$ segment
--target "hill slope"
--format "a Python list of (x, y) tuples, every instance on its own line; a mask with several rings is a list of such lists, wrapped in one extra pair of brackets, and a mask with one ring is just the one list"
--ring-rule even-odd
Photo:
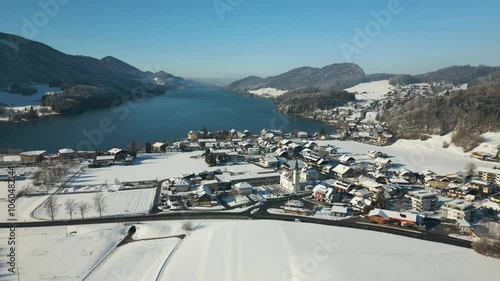
[(483, 132), (500, 130), (500, 71), (486, 77), (471, 81), (468, 89), (455, 92), (447, 96), (421, 97), (412, 97), (387, 105), (381, 120), (387, 122), (393, 132), (404, 138), (416, 138), (423, 134), (436, 134), (443, 135), (455, 131), (453, 142), (467, 150), (473, 148), (480, 141), (479, 136)]
[(237, 81), (224, 88), (225, 90), (237, 92), (246, 92), (251, 90), (255, 90), (268, 87), (283, 90), (291, 90), (306, 87), (333, 88), (339, 90), (353, 86), (361, 82), (365, 75), (363, 69), (356, 64), (348, 63), (341, 63), (326, 66), (322, 68), (306, 67), (302, 67), (294, 69), (276, 76), (269, 77), (264, 79), (256, 76), (251, 76)]
[[(181, 89), (195, 84), (180, 78), (164, 72), (152, 73), (144, 72), (122, 61), (110, 56), (99, 59), (83, 56), (68, 55), (42, 43), (31, 41), (15, 35), (0, 33), (0, 87), (7, 87), (21, 83), (39, 83), (62, 87), (64, 92), (44, 99), (43, 104), (54, 106), (55, 110), (61, 113), (79, 111), (98, 107), (109, 106), (116, 98), (133, 97), (132, 91), (138, 96), (163, 94), (167, 90)], [(66, 107), (69, 103), (73, 106)]]

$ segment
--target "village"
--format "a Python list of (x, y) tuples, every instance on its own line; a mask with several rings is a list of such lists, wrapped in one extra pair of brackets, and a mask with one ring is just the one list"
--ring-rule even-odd
[[(380, 117), (384, 110), (385, 105), (410, 96), (448, 95), (452, 92), (467, 88), (467, 84), (457, 86), (444, 82), (428, 84), (429, 83), (421, 83), (405, 85), (390, 85), (388, 80), (382, 80), (362, 84), (344, 90), (348, 92), (355, 93), (356, 101), (350, 102), (346, 105), (324, 110), (317, 109), (311, 112), (303, 113), (305, 117), (321, 121), (336, 128), (336, 133), (327, 136), (332, 139), (345, 140), (351, 140), (381, 146), (386, 146), (395, 142), (398, 138), (391, 133), (386, 123), (380, 121)], [(487, 153), (480, 156), (486, 158), (491, 155)], [(282, 94), (277, 89), (273, 91)]]
[[(335, 221), (344, 220), (395, 228), (420, 230), (472, 240), (483, 235), (499, 235), (500, 201), (500, 168), (482, 165), (473, 156), (466, 160), (467, 165), (457, 167), (447, 173), (435, 172), (429, 169), (413, 170), (395, 160), (394, 156), (375, 149), (359, 152), (343, 151), (325, 136), (303, 132), (284, 133), (278, 130), (264, 130), (254, 133), (236, 130), (211, 132), (203, 129), (189, 132), (185, 140), (172, 143), (159, 142), (147, 143), (145, 147), (112, 148), (107, 151), (77, 151), (67, 148), (60, 149), (55, 155), (43, 150), (22, 152), (18, 155), (2, 155), (0, 165), (16, 167), (18, 187), (17, 198), (25, 213), (20, 215), (23, 221), (60, 220), (193, 212), (246, 212), (294, 217), (298, 220), (303, 217)], [(0, 184), (8, 179), (7, 174), (0, 174)], [(7, 203), (5, 199), (0, 199), (1, 204)]]

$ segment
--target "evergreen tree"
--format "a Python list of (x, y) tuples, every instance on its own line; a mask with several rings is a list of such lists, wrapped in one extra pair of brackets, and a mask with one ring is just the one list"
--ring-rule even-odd
[(145, 148), (145, 153), (151, 153), (152, 151), (152, 147), (151, 143), (147, 142), (146, 141)]
[(128, 152), (133, 156), (136, 157), (137, 155), (137, 151), (138, 151), (136, 143), (133, 140), (133, 142), (129, 144), (127, 150), (128, 148)]
[(324, 127), (322, 126), (319, 133), (322, 137), (323, 136), (326, 134), (325, 131)]

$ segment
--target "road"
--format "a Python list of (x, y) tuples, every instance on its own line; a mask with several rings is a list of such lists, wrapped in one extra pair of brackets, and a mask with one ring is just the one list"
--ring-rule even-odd
[[(468, 241), (425, 231), (391, 227), (374, 224), (343, 220), (336, 221), (300, 216), (280, 214), (270, 214), (266, 210), (290, 198), (284, 198), (266, 201), (260, 207), (254, 207), (260, 209), (252, 215), (251, 212), (252, 208), (240, 213), (218, 212), (180, 212), (172, 211), (167, 213), (163, 213), (135, 216), (106, 217), (106, 218), (79, 219), (59, 221), (50, 221), (20, 222), (15, 224), (17, 228), (75, 225), (95, 224), (118, 223), (129, 223), (149, 221), (190, 220), (275, 220), (293, 222), (300, 219), (300, 223), (310, 223), (326, 225), (336, 227), (344, 227), (369, 231), (374, 231), (414, 238), (468, 248), (472, 248), (472, 243)], [(8, 223), (0, 223), (0, 228), (8, 228), (12, 225)]]

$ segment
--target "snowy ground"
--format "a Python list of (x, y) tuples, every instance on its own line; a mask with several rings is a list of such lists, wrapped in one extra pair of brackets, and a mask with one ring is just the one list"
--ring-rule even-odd
[(160, 273), (164, 263), (175, 248), (180, 243), (181, 239), (177, 238), (164, 239), (143, 241), (138, 241), (126, 244), (117, 248), (91, 276), (86, 280), (95, 281), (154, 281)]
[(205, 162), (203, 157), (195, 158), (190, 158), (202, 155), (203, 151), (197, 151), (186, 153), (150, 154), (143, 154), (138, 156), (134, 165), (127, 166), (121, 165), (92, 169), (86, 169), (72, 180), (68, 184), (80, 186), (104, 184), (106, 182), (112, 184), (117, 179), (122, 182), (131, 181), (153, 180), (157, 179), (161, 180), (179, 176), (185, 173), (199, 173), (205, 170), (211, 171), (219, 169), (223, 171), (234, 172), (245, 172), (262, 171), (264, 169), (252, 164), (243, 163), (236, 165), (209, 167)]
[(495, 155), (496, 151), (497, 148), (500, 147), (500, 132), (491, 132), (483, 134), (484, 142), (479, 146), (472, 151), (483, 152), (487, 152), (493, 154), (491, 155)]
[[(375, 232), (308, 224), (271, 221), (234, 221), (214, 223), (193, 232), (183, 242), (167, 265), (161, 281), (190, 280), (216, 281), (225, 280), (231, 281), (244, 280), (379, 280), (389, 281), (398, 280), (497, 280), (499, 261), (494, 259), (481, 256), (471, 250), (452, 246)], [(474, 270), (457, 270), (457, 264), (465, 264), (473, 266)], [(209, 261), (215, 258), (221, 266), (216, 266)]]
[[(18, 259), (21, 280), (80, 280), (103, 259), (89, 280), (123, 281), (140, 280), (155, 280), (163, 265), (163, 272), (158, 280), (164, 281), (185, 280), (221, 281), (256, 280), (291, 280), (295, 281), (310, 280), (382, 280), (387, 281), (398, 280), (497, 280), (500, 261), (482, 256), (469, 249), (376, 232), (310, 224), (273, 221), (192, 221), (194, 228), (182, 242), (177, 238), (163, 239), (168, 236), (183, 234), (182, 221), (135, 223), (137, 231), (132, 239), (139, 240), (157, 238), (161, 239), (138, 241), (129, 243), (117, 248), (114, 246), (125, 236), (130, 225), (111, 224), (91, 226), (68, 226), (68, 232), (77, 232), (66, 237), (64, 227), (17, 229)], [(475, 270), (457, 270), (457, 265), (467, 265)], [(0, 240), (4, 243), (7, 234), (1, 233)]]
[(344, 90), (348, 92), (356, 93), (356, 100), (379, 100), (384, 98), (387, 93), (391, 91), (393, 87), (389, 84), (389, 80), (381, 80), (379, 81), (374, 81), (367, 83), (362, 83), (350, 88)]
[[(28, 280), (32, 281), (43, 280), (55, 280), (80, 281), (86, 273), (113, 248), (126, 235), (128, 227), (121, 226), (113, 225), (79, 226), (68, 226), (68, 233), (77, 231), (66, 238), (66, 227), (26, 228), (16, 228), (16, 235), (17, 265), (19, 268), (20, 276), (20, 280)], [(6, 249), (6, 240), (7, 231), (0, 232), (0, 248)], [(11, 276), (4, 280), (17, 280), (17, 276)]]
[(376, 120), (378, 113), (379, 112), (373, 111), (371, 112), (367, 112), (364, 120), (360, 121), (363, 123), (371, 123), (376, 124), (380, 123)]
[(283, 94), (289, 92), (285, 90), (280, 90), (273, 88), (261, 88), (261, 89), (250, 91), (248, 92), (259, 96), (268, 97), (277, 97)]
[[(103, 213), (103, 216), (111, 216), (141, 214), (148, 213), (152, 208), (156, 190), (155, 188), (150, 188), (148, 189), (127, 190), (112, 192), (104, 192), (106, 208)], [(64, 204), (67, 199), (74, 199), (77, 203), (86, 202), (92, 205), (93, 203), (93, 198), (96, 193), (78, 193), (74, 194), (68, 193), (55, 195), (57, 202), (60, 207), (56, 217), (57, 220), (62, 219), (69, 219), (70, 217), (68, 213), (64, 208)], [(34, 214), (36, 218), (48, 220), (50, 219), (44, 207), (40, 206), (36, 210)], [(99, 217), (99, 214), (93, 207), (85, 214), (85, 218)], [(81, 217), (78, 211), (76, 209), (72, 217), (77, 218)]]
[[(41, 196), (21, 197), (16, 200), (16, 217), (18, 221), (30, 221), (34, 219), (30, 215), (32, 211), (40, 205), (48, 196), (43, 195)], [(7, 200), (8, 192), (8, 186), (7, 182), (0, 182), (0, 222), (5, 222), (7, 219), (7, 214), (8, 204)], [(29, 179), (24, 181), (16, 181), (16, 189), (17, 191), (32, 183)]]
[[(382, 147), (351, 141), (338, 141), (334, 140), (324, 141), (317, 141), (318, 144), (323, 145), (329, 144), (338, 148), (340, 153), (359, 154), (367, 154), (369, 150), (378, 150), (389, 155), (394, 163), (402, 165), (396, 167), (403, 167), (415, 172), (421, 172), (428, 169), (437, 173), (454, 173), (458, 171), (463, 171), (468, 163), (474, 163), (479, 167), (487, 167), (491, 168), (496, 165), (498, 166), (498, 163), (480, 161), (471, 157), (469, 153), (465, 153), (462, 149), (452, 144), (447, 148), (443, 148), (443, 142), (450, 142), (450, 134), (445, 136), (434, 136), (430, 139), (426, 141), (416, 140), (400, 140), (390, 146)], [(492, 139), (492, 136), (500, 136), (500, 134), (489, 134), (489, 143), (499, 141), (498, 139)]]

